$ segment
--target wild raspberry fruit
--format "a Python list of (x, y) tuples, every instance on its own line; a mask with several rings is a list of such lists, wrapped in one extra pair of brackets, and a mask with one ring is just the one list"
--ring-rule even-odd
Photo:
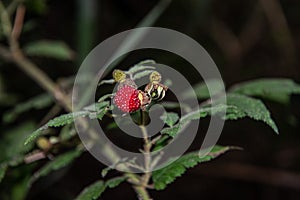
[(124, 85), (124, 86), (118, 89), (116, 93), (114, 98), (114, 102), (119, 109), (124, 112), (128, 113), (136, 111), (141, 108), (141, 100), (139, 97), (139, 95), (140, 91), (135, 88), (128, 85)]

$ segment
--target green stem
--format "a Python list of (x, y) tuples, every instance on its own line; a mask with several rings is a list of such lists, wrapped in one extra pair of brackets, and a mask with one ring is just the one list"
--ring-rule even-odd
[[(138, 194), (140, 198), (144, 200), (151, 199), (148, 192), (146, 188), (148, 184), (152, 174), (150, 171), (151, 171), (151, 151), (152, 143), (149, 139), (146, 127), (143, 125), (141, 125), (140, 128), (142, 132), (144, 140), (144, 156), (145, 168), (145, 172), (143, 176), (141, 178), (141, 183), (140, 185), (135, 187), (135, 190)], [(145, 120), (145, 118), (142, 119)]]
[(139, 199), (146, 200), (150, 200), (152, 199), (149, 194), (147, 190), (146, 191), (146, 187), (142, 184), (139, 176), (135, 174), (131, 173), (125, 173), (125, 175), (128, 179), (128, 180), (133, 186), (134, 191), (137, 193)]
[(145, 187), (141, 186), (134, 186), (134, 189), (135, 191), (138, 195), (139, 199), (146, 200), (152, 200), (152, 198), (150, 197), (148, 192)]

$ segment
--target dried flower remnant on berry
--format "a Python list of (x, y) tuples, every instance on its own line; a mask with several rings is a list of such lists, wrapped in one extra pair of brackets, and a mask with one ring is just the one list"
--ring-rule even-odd
[(161, 81), (161, 75), (159, 72), (155, 71), (151, 73), (149, 77), (150, 83), (145, 87), (145, 91), (149, 96), (152, 100), (154, 100), (159, 101), (163, 99), (165, 95), (166, 90), (167, 92), (168, 87), (159, 82)]
[(138, 96), (140, 100), (141, 104), (141, 108), (142, 110), (146, 110), (146, 107), (151, 103), (151, 99), (147, 93), (140, 90), (139, 91), (139, 96)]

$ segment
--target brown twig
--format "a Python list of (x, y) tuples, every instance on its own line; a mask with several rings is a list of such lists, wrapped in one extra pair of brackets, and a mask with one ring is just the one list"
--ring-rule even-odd
[(23, 27), (24, 18), (26, 9), (24, 5), (19, 5), (17, 8), (16, 15), (13, 28), (12, 30), (11, 37), (15, 39), (15, 40), (19, 40), (18, 39), (22, 31)]
[(279, 49), (283, 55), (283, 56), (286, 60), (285, 61), (290, 65), (294, 64), (296, 59), (296, 52), (292, 36), (286, 19), (281, 6), (278, 0), (260, 0), (260, 3), (265, 13), (270, 25), (273, 32), (273, 35), (275, 39), (275, 42), (277, 42)]
[[(9, 56), (4, 56), (0, 54), (3, 58), (9, 58), (9, 62), (10, 61), (14, 62), (17, 66), (37, 83), (50, 94), (53, 96), (57, 103), (63, 107), (67, 111), (72, 112), (72, 103), (70, 97), (53, 81), (34, 63), (25, 56), (22, 51), (19, 45), (17, 34), (15, 35), (12, 34), (12, 25), (10, 21), (9, 17), (1, 0), (0, 1), (0, 8), (2, 27), (7, 31), (6, 35), (9, 45), (9, 49), (2, 49), (5, 53), (9, 52)], [(114, 162), (120, 158), (107, 144), (103, 144), (103, 153), (110, 159)], [(16, 13), (16, 17), (20, 17), (14, 21), (18, 22), (13, 26), (16, 31), (21, 29), (17, 26), (22, 26), (23, 22), (19, 22), (24, 19), (24, 9), (21, 8), (16, 10), (21, 13)], [(77, 120), (82, 128), (87, 127), (87, 121), (83, 119)], [(89, 129), (89, 134), (91, 138), (98, 135), (95, 130)]]
[[(18, 6), (15, 21), (13, 27), (9, 19), (9, 17), (4, 7), (2, 2), (0, 1), (1, 20), (3, 28), (5, 27), (6, 33), (5, 31), (9, 44), (9, 53), (5, 56), (1, 54), (1, 56), (11, 60), (23, 71), (39, 84), (43, 88), (56, 99), (57, 103), (61, 104), (67, 111), (72, 111), (72, 107), (70, 99), (67, 96), (57, 85), (57, 84), (50, 79), (43, 71), (39, 69), (39, 67), (32, 62), (25, 56), (20, 48), (18, 41), (23, 25), (23, 23), (25, 12), (25, 8), (22, 4)], [(7, 51), (2, 48), (2, 51)]]
[[(9, 19), (9, 16), (3, 5), (1, 0), (0, 1), (0, 6), (2, 26), (5, 30), (6, 35), (9, 43), (9, 49), (1, 46), (0, 51), (0, 56), (8, 60), (13, 62), (23, 71), (30, 77), (35, 81), (44, 89), (55, 98), (56, 102), (68, 111), (72, 112), (72, 106), (71, 101), (68, 95), (64, 93), (56, 83), (54, 82), (35, 64), (24, 55), (19, 45), (18, 39), (22, 30), (24, 17), (25, 13), (25, 8), (21, 4), (17, 9), (16, 18), (13, 27)], [(125, 173), (125, 175), (130, 181), (134, 183), (134, 188), (140, 198), (144, 200), (149, 200), (151, 199), (147, 191), (147, 185), (151, 176), (151, 173), (145, 173), (142, 184), (139, 176), (131, 173)], [(119, 159), (115, 152), (110, 148), (108, 144), (103, 144), (103, 151), (107, 156), (110, 159), (114, 162)], [(149, 161), (150, 153), (151, 143), (149, 140), (145, 145), (145, 152), (149, 152), (148, 154), (149, 156), (145, 156), (146, 166), (150, 166), (151, 156)], [(87, 128), (87, 122), (84, 120), (80, 120), (81, 124), (80, 124), (83, 128)], [(89, 128), (89, 130), (91, 137), (99, 135)], [(123, 169), (127, 168), (123, 165)], [(147, 167), (147, 168), (149, 172), (149, 167)], [(148, 136), (144, 138), (148, 138)]]
[(6, 10), (9, 16), (11, 16), (15, 11), (20, 4), (24, 2), (24, 0), (12, 0), (10, 4), (7, 6)]

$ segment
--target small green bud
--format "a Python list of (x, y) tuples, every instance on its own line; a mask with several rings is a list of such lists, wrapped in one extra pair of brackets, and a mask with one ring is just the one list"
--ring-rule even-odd
[(161, 74), (159, 72), (155, 71), (153, 71), (150, 75), (149, 77), (150, 81), (150, 82), (155, 83), (153, 82), (158, 83), (161, 81)]
[(124, 72), (120, 70), (117, 69), (113, 71), (113, 77), (116, 82), (121, 82), (119, 81), (125, 80), (126, 76), (125, 72)]

